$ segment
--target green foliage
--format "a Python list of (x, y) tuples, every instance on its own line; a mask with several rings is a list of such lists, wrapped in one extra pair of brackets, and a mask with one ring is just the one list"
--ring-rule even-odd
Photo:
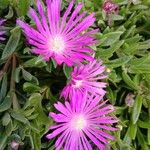
[(13, 28), (15, 29), (11, 30), (11, 35), (3, 51), (1, 58), (2, 60), (7, 58), (15, 51), (16, 51), (18, 44), (19, 44), (20, 36), (21, 32), (20, 34), (20, 29), (18, 28)]
[[(117, 140), (110, 143), (113, 150), (134, 150), (139, 149), (146, 150), (150, 150), (150, 66), (150, 8), (150, 0), (129, 0), (114, 0), (119, 6), (119, 14), (112, 14), (109, 18), (102, 9), (102, 5), (103, 1), (97, 0), (82, 0), (84, 4), (84, 8), (89, 14), (94, 11), (96, 14), (96, 20), (94, 28), (99, 28), (101, 32), (99, 32), (95, 35), (99, 41), (94, 48), (97, 59), (101, 59), (107, 67), (108, 81), (107, 94), (106, 96), (115, 107), (116, 109), (116, 114), (120, 121), (118, 125), (119, 130), (115, 133), (116, 139)], [(37, 150), (43, 149), (50, 150), (54, 149), (54, 140), (48, 141), (45, 137), (45, 133), (47, 133), (50, 125), (52, 124), (52, 120), (48, 117), (48, 113), (54, 109), (53, 105), (59, 97), (59, 93), (66, 83), (66, 79), (70, 77), (71, 68), (64, 65), (62, 66), (57, 66), (56, 62), (53, 60), (47, 63), (41, 58), (30, 53), (30, 47), (26, 43), (25, 39), (20, 29), (16, 24), (16, 18), (22, 17), (22, 18), (30, 20), (27, 13), (30, 6), (34, 7), (36, 4), (34, 0), (0, 0), (0, 16), (7, 19), (6, 24), (7, 37), (6, 41), (0, 43), (0, 121), (0, 150), (10, 150), (10, 143), (14, 140), (20, 144), (20, 149)], [(126, 97), (130, 93), (134, 94), (134, 102), (132, 106), (127, 105)], [(63, 5), (64, 9), (67, 5), (67, 1), (63, 0)], [(81, 3), (81, 0), (76, 1)]]

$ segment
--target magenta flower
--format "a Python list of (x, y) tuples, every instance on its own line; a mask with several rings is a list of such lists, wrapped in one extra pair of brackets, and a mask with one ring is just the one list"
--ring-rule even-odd
[(73, 12), (71, 12), (74, 6), (74, 0), (71, 1), (67, 9), (62, 17), (61, 17), (60, 13), (61, 9), (61, 0), (46, 0), (47, 7), (45, 12), (40, 0), (37, 0), (37, 7), (38, 13), (36, 13), (34, 9), (30, 8), (29, 14), (36, 24), (37, 29), (35, 29), (26, 23), (22, 22), (24, 21), (18, 20), (17, 22), (23, 29), (29, 42), (33, 47), (32, 52), (36, 54), (42, 55), (45, 60), (50, 60), (48, 59), (52, 58), (59, 64), (65, 63), (66, 64), (70, 66), (71, 66), (76, 63), (81, 62), (85, 60), (90, 61), (93, 59), (91, 55), (93, 51), (89, 46), (95, 43), (96, 41), (92, 35), (93, 33), (97, 32), (97, 30), (93, 30), (86, 32), (85, 31), (95, 22), (94, 13), (93, 13), (88, 16), (86, 16), (86, 12), (84, 12), (80, 14), (79, 13), (82, 7), (81, 3), (75, 8)]
[(86, 91), (90, 94), (102, 96), (104, 96), (106, 92), (105, 92), (104, 88), (106, 87), (106, 83), (103, 82), (102, 79), (106, 78), (106, 75), (104, 75), (105, 67), (101, 64), (103, 63), (95, 60), (87, 64), (81, 64), (75, 67), (74, 68), (73, 73), (72, 71), (71, 76), (68, 82), (68, 83), (63, 90), (62, 89), (61, 96), (62, 96), (66, 99), (72, 99), (73, 95), (74, 97), (75, 95), (76, 99), (82, 99), (82, 98)]
[(82, 101), (77, 101), (76, 105), (74, 108), (70, 105), (68, 101), (65, 102), (65, 105), (59, 102), (53, 106), (61, 113), (55, 114), (57, 113), (50, 113), (50, 115), (54, 120), (57, 124), (50, 127), (50, 130), (53, 130), (53, 132), (47, 135), (47, 139), (51, 139), (59, 135), (56, 139), (57, 139), (55, 143), (56, 150), (60, 150), (63, 147), (64, 150), (93, 150), (92, 145), (95, 144), (100, 150), (104, 150), (105, 148), (105, 144), (108, 145), (108, 140), (114, 140), (114, 137), (107, 133), (107, 131), (116, 131), (117, 129), (113, 127), (109, 126), (119, 121), (115, 118), (108, 115), (114, 111), (114, 110), (112, 105), (107, 105), (106, 102), (99, 103), (99, 96), (86, 96), (86, 93)]
[(6, 40), (5, 39), (3, 36), (5, 33), (5, 32), (2, 28), (2, 26), (5, 21), (5, 19), (0, 19), (0, 41)]

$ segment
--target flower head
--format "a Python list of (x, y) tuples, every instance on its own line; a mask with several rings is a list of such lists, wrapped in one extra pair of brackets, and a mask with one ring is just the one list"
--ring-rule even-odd
[(37, 6), (38, 14), (34, 9), (30, 8), (29, 14), (36, 24), (36, 29), (35, 29), (26, 23), (22, 22), (24, 21), (18, 20), (17, 22), (23, 29), (29, 42), (33, 47), (32, 52), (36, 54), (42, 55), (45, 60), (50, 60), (48, 59), (52, 58), (59, 64), (65, 63), (66, 64), (70, 66), (74, 65), (75, 63), (82, 62), (85, 60), (90, 61), (93, 59), (91, 55), (93, 51), (89, 46), (95, 43), (96, 41), (92, 35), (94, 33), (98, 31), (96, 30), (91, 30), (93, 31), (84, 32), (95, 22), (94, 13), (90, 14), (91, 15), (86, 16), (86, 12), (84, 12), (80, 14), (79, 13), (82, 7), (81, 3), (77, 5), (73, 12), (71, 12), (74, 6), (74, 0), (71, 0), (71, 1), (63, 16), (61, 17), (60, 13), (61, 9), (61, 0), (46, 0), (46, 2), (47, 8), (45, 12), (44, 9), (42, 5), (40, 0), (37, 0)]
[(110, 0), (106, 0), (103, 5), (103, 9), (105, 12), (109, 14), (113, 12), (117, 12), (119, 7), (118, 6), (118, 5), (114, 3)]
[(56, 150), (60, 150), (63, 147), (64, 150), (73, 150), (71, 149), (78, 150), (84, 149), (87, 150), (92, 150), (92, 145), (90, 144), (91, 142), (95, 144), (100, 150), (104, 150), (105, 144), (108, 144), (108, 139), (110, 140), (114, 140), (114, 137), (107, 133), (107, 131), (113, 131), (117, 130), (116, 128), (109, 126), (112, 124), (117, 122), (117, 119), (108, 115), (114, 111), (112, 105), (107, 105), (106, 102), (107, 101), (99, 103), (99, 96), (87, 96), (86, 93), (81, 104), (79, 100), (75, 107), (72, 107), (68, 101), (65, 102), (65, 105), (59, 102), (53, 106), (61, 113), (55, 114), (57, 113), (50, 113), (50, 115), (54, 120), (57, 124), (50, 127), (50, 130), (53, 130), (53, 132), (47, 135), (47, 139), (51, 139), (59, 135), (57, 139), (55, 144)]
[(89, 94), (93, 94), (103, 96), (105, 95), (105, 91), (106, 90), (102, 89), (106, 87), (106, 83), (102, 82), (101, 80), (106, 78), (106, 75), (104, 75), (105, 67), (101, 64), (103, 63), (96, 60), (94, 60), (87, 64), (81, 64), (75, 67), (74, 68), (73, 72), (71, 74), (70, 81), (69, 79), (68, 83), (64, 89), (62, 90), (61, 95), (62, 96), (66, 99), (72, 99), (73, 95), (74, 97), (75, 95), (76, 99), (82, 99), (83, 95), (84, 96), (86, 90), (88, 93)]
[(3, 36), (5, 33), (5, 32), (2, 28), (2, 26), (5, 21), (5, 19), (0, 19), (0, 41), (6, 40), (5, 39)]

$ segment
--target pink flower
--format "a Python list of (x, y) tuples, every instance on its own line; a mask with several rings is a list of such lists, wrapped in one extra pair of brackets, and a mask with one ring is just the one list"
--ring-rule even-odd
[(50, 115), (54, 120), (57, 124), (50, 127), (50, 130), (53, 130), (53, 132), (47, 135), (47, 139), (51, 139), (59, 135), (56, 139), (55, 145), (56, 149), (56, 150), (60, 150), (63, 147), (64, 150), (93, 150), (92, 145), (94, 144), (101, 150), (105, 150), (105, 144), (108, 145), (108, 140), (114, 140), (114, 137), (107, 133), (107, 131), (116, 131), (117, 129), (113, 127), (109, 126), (118, 121), (116, 118), (109, 116), (109, 113), (112, 113), (114, 110), (112, 105), (107, 105), (106, 102), (99, 103), (99, 96), (87, 96), (86, 93), (82, 101), (77, 101), (76, 106), (72, 107), (66, 100), (65, 105), (59, 102), (53, 106), (61, 113), (50, 113)]
[(12, 141), (11, 144), (11, 148), (14, 150), (18, 150), (19, 146), (19, 143), (15, 142), (17, 141)]
[(104, 75), (105, 67), (101, 64), (103, 63), (96, 60), (94, 60), (87, 64), (81, 64), (75, 67), (68, 82), (68, 83), (64, 89), (62, 90), (61, 95), (62, 96), (66, 99), (72, 99), (72, 98), (74, 95), (76, 99), (82, 99), (86, 91), (89, 94), (97, 95), (102, 96), (104, 96), (106, 92), (105, 92), (104, 88), (106, 87), (106, 83), (105, 83), (101, 80), (106, 78), (106, 75)]
[(118, 6), (118, 5), (114, 3), (110, 0), (106, 0), (103, 5), (103, 9), (107, 14), (108, 12), (108, 14), (113, 12), (117, 12), (119, 7)]
[(5, 33), (5, 32), (2, 28), (2, 26), (5, 21), (5, 19), (0, 19), (0, 41), (6, 40), (5, 39), (3, 36)]
[(71, 11), (74, 6), (74, 0), (71, 0), (71, 1), (63, 16), (61, 17), (60, 13), (61, 9), (61, 0), (46, 0), (46, 3), (47, 7), (45, 12), (44, 9), (42, 5), (40, 0), (37, 0), (37, 6), (38, 14), (34, 9), (30, 8), (29, 14), (36, 24), (36, 29), (35, 29), (26, 23), (20, 20), (16, 21), (18, 22), (16, 23), (22, 27), (27, 38), (29, 42), (33, 47), (32, 52), (36, 54), (42, 55), (44, 59), (48, 61), (51, 57), (52, 58), (59, 64), (65, 63), (69, 66), (71, 66), (75, 64), (75, 63), (82, 62), (85, 60), (90, 61), (93, 59), (91, 55), (93, 51), (89, 46), (96, 43), (96, 41), (93, 36), (92, 34), (94, 34), (98, 30), (94, 30), (86, 32), (87, 29), (93, 24), (95, 20), (94, 13), (90, 14), (91, 15), (86, 16), (86, 12), (84, 12), (80, 14), (79, 13), (82, 7), (81, 3), (77, 5), (77, 6), (72, 13)]

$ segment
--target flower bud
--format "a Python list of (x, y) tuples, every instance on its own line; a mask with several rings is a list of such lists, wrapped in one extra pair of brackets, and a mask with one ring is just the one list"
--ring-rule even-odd
[(19, 146), (19, 143), (15, 142), (17, 141), (12, 141), (11, 144), (11, 148), (14, 150), (18, 150)]
[(131, 93), (130, 93), (126, 96), (125, 101), (126, 105), (129, 107), (133, 107), (134, 101), (134, 97), (136, 96)]
[(113, 11), (114, 13), (118, 12), (118, 8), (119, 8), (117, 4), (114, 3), (110, 0), (108, 0), (104, 2), (103, 6), (103, 10), (108, 14), (112, 13)]

